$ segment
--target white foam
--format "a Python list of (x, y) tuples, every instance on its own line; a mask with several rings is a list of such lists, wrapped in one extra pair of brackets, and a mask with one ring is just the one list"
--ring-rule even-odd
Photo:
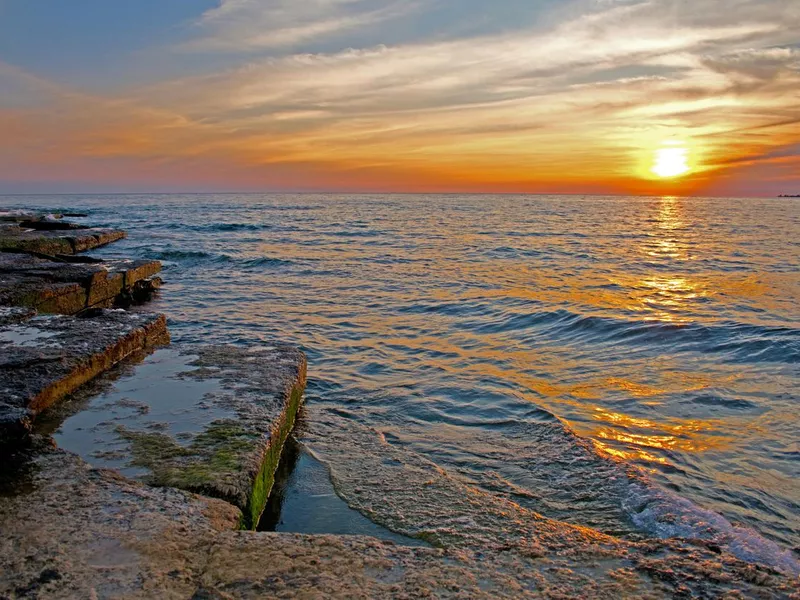
[(793, 556), (792, 552), (765, 538), (752, 529), (734, 525), (720, 514), (700, 507), (687, 499), (643, 481), (632, 481), (629, 485), (629, 493), (622, 505), (637, 526), (649, 533), (662, 538), (676, 537), (712, 540), (742, 560), (764, 564), (798, 575), (800, 571), (800, 562)]

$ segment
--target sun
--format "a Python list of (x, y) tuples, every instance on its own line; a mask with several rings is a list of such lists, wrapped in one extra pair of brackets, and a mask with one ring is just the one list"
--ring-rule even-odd
[(653, 173), (662, 178), (671, 178), (680, 176), (686, 173), (690, 170), (688, 163), (687, 150), (681, 147), (668, 147), (656, 150), (655, 162), (651, 170)]

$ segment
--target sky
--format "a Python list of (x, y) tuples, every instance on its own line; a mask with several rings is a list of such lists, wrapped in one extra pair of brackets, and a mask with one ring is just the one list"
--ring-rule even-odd
[(0, 193), (223, 191), (608, 193), (625, 194), (755, 196), (800, 193), (800, 3), (796, 0), (293, 0), (0, 0)]

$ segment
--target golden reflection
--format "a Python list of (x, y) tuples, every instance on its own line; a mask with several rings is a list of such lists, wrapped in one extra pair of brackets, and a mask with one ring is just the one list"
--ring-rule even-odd
[(615, 387), (621, 390), (625, 391), (638, 398), (644, 398), (656, 396), (662, 394), (666, 390), (644, 384), (640, 384), (626, 379), (614, 377), (609, 377), (604, 380), (605, 385), (608, 387)]
[(596, 447), (603, 453), (617, 459), (627, 462), (633, 460), (637, 460), (645, 462), (664, 464), (668, 464), (667, 459), (653, 454), (639, 448), (635, 449), (621, 450), (614, 447), (599, 440), (593, 440)]
[[(690, 279), (684, 274), (655, 274), (639, 279), (630, 297), (638, 301), (639, 308), (647, 312), (646, 319), (674, 323), (686, 322), (692, 320), (691, 307), (700, 299), (711, 293), (707, 285), (701, 281)], [(654, 216), (647, 222), (652, 224), (647, 232), (648, 238), (642, 249), (647, 256), (662, 261), (666, 266), (678, 261), (688, 261), (692, 259), (691, 251), (693, 240), (684, 232), (687, 228), (684, 205), (685, 199), (668, 196), (661, 198)]]
[(663, 196), (659, 206), (659, 213), (657, 217), (657, 223), (659, 228), (665, 230), (676, 230), (684, 227), (685, 223), (683, 219), (682, 199), (674, 196)]
[[(682, 204), (684, 200), (674, 197), (663, 197), (660, 202), (658, 212), (654, 218), (655, 226), (650, 233), (651, 241), (644, 250), (648, 255), (655, 258), (664, 258), (680, 260), (689, 260), (688, 250), (688, 241), (678, 239), (681, 230), (685, 229), (685, 224)], [(656, 240), (652, 244), (652, 238)]]
[(721, 424), (712, 420), (695, 419), (674, 423), (665, 422), (659, 423), (649, 420), (607, 410), (600, 407), (594, 407), (594, 419), (599, 422), (596, 428), (586, 428), (582, 433), (593, 438), (600, 449), (614, 457), (664, 464), (668, 462), (665, 457), (655, 454), (650, 450), (677, 451), (696, 453), (728, 447), (730, 441), (716, 436), (708, 436), (707, 432), (719, 432)]

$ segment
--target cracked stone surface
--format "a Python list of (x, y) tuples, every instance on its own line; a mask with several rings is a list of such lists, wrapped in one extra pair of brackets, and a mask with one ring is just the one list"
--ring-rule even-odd
[(125, 306), (146, 300), (153, 291), (159, 287), (161, 280), (154, 276), (162, 269), (159, 261), (120, 259), (94, 263), (71, 263), (24, 254), (12, 253), (0, 253), (0, 304), (30, 307), (44, 313), (74, 314), (90, 308)]
[(189, 598), (194, 593), (216, 533), (235, 527), (239, 511), (227, 503), (176, 490), (148, 487), (128, 480), (111, 471), (93, 469), (74, 455), (59, 450), (45, 450), (35, 458), (21, 457), (14, 473), (5, 474), (17, 480), (18, 489), (0, 503), (0, 597), (23, 598), (91, 598), (130, 597)]
[[(70, 421), (64, 423), (59, 440), (69, 449), (85, 448), (83, 430), (91, 428), (95, 442), (87, 459), (126, 456), (125, 465), (145, 472), (138, 477), (151, 485), (176, 487), (223, 499), (243, 510), (243, 527), (256, 527), (271, 490), (284, 443), (293, 426), (303, 395), (306, 379), (306, 357), (293, 346), (274, 344), (252, 347), (214, 346), (193, 349), (191, 354), (181, 354), (177, 349), (164, 349), (148, 358), (126, 384), (127, 407), (121, 407), (118, 398), (112, 394), (97, 398), (91, 406), (92, 415), (80, 417), (80, 430), (72, 430)], [(135, 393), (137, 377), (146, 377), (142, 394)]]
[[(631, 554), (593, 550), (560, 556), (517, 552), (512, 548), (485, 550), (465, 548), (411, 548), (367, 537), (236, 532), (240, 511), (228, 503), (169, 488), (153, 488), (127, 479), (112, 471), (92, 468), (75, 455), (45, 447), (15, 461), (12, 467), (18, 490), (4, 490), (0, 510), (0, 597), (17, 598), (328, 598), (659, 598), (690, 597), (725, 598), (797, 598), (796, 582), (765, 571), (746, 572), (733, 581), (722, 572), (708, 571), (705, 586), (695, 594), (682, 577), (690, 565), (664, 561), (662, 552), (639, 549), (639, 563), (631, 562)], [(571, 527), (571, 543), (582, 543)]]

